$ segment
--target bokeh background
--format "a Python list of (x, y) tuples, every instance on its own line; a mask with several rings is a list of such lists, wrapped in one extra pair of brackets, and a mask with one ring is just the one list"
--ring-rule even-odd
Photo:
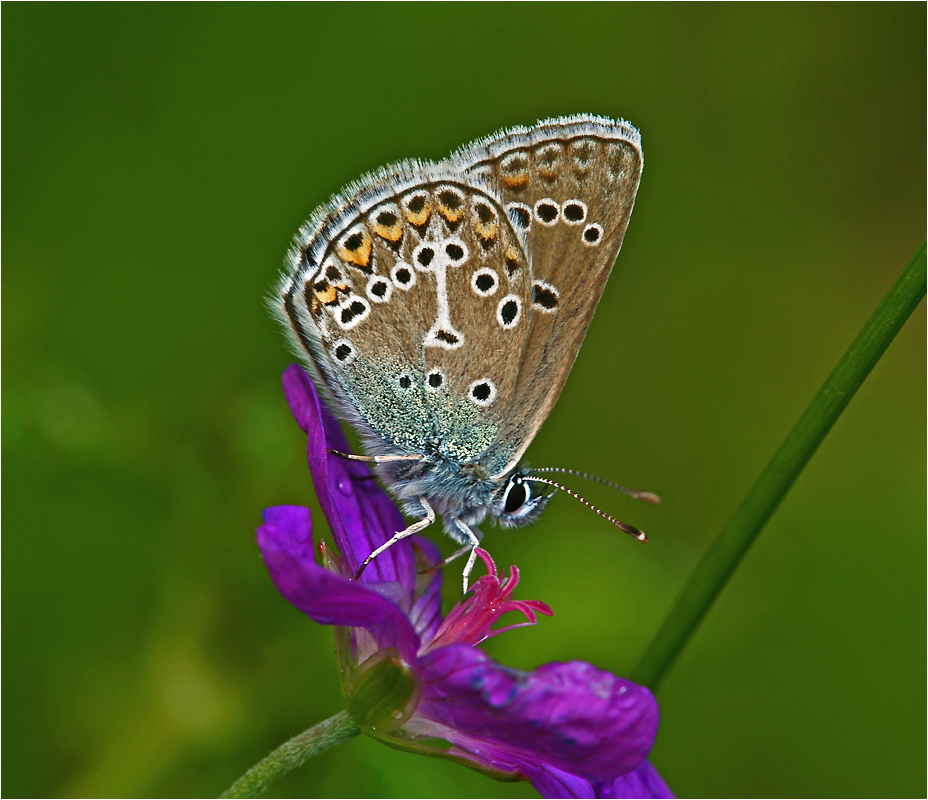
[[(666, 502), (656, 509), (575, 480), (590, 499), (651, 535), (642, 547), (563, 495), (531, 529), (489, 531), (486, 541), (501, 567), (516, 562), (524, 572), (519, 596), (548, 601), (556, 616), (488, 643), (494, 657), (523, 669), (551, 660), (585, 659), (622, 675), (632, 671), (683, 583), (872, 310), (926, 236), (926, 12), (924, 4), (794, 5), (83, 5), (3, 4), (3, 129), (3, 793), (7, 796), (214, 796), (281, 741), (342, 709), (330, 632), (302, 617), (276, 593), (257, 554), (253, 533), (264, 506), (314, 502), (304, 461), (304, 438), (290, 418), (278, 382), (291, 356), (263, 305), (293, 233), (314, 208), (359, 174), (404, 157), (436, 158), (498, 128), (576, 111), (626, 117), (642, 130), (646, 167), (624, 249), (562, 398), (529, 453), (534, 464), (574, 467), (659, 492)], [(925, 303), (889, 349), (783, 504), (658, 693), (663, 719), (652, 759), (680, 796), (920, 796), (925, 785)], [(400, 753), (361, 737), (318, 758), (273, 788), (271, 796), (536, 796), (528, 784), (499, 784), (455, 765)]]

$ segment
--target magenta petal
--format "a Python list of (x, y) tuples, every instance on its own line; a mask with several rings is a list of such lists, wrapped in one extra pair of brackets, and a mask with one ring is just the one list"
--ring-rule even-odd
[(578, 776), (546, 766), (525, 763), (521, 770), (544, 798), (673, 798), (674, 796), (651, 764), (645, 761), (640, 767), (614, 780), (602, 782), (591, 782)]
[[(391, 499), (377, 484), (367, 466), (360, 462), (350, 461), (328, 453), (327, 448), (349, 453), (349, 445), (337, 422), (319, 398), (314, 385), (303, 369), (297, 365), (290, 365), (283, 374), (283, 389), (292, 412), (301, 428), (308, 434), (308, 460), (314, 487), (338, 548), (347, 561), (351, 570), (355, 571), (371, 552), (406, 526), (402, 516)], [(364, 583), (399, 582), (408, 605), (415, 582), (414, 556), (410, 542), (399, 542), (374, 560), (362, 575)]]
[[(409, 610), (409, 619), (423, 643), (433, 637), (442, 623), (441, 604), (442, 570), (438, 569), (423, 575), (418, 575), (417, 580), (416, 595), (412, 606)], [(422, 563), (432, 565), (439, 563), (442, 559), (439, 549), (431, 540), (419, 536), (415, 536), (410, 539), (413, 548), (419, 550)]]
[(425, 686), (417, 714), (446, 728), (445, 738), (490, 765), (512, 772), (523, 760), (553, 767), (592, 781), (610, 781), (640, 766), (654, 742), (658, 723), (657, 705), (649, 690), (583, 662), (551, 663), (528, 673), (501, 667), (480, 651), (464, 645), (454, 645), (430, 652), (417, 661)]
[(536, 790), (545, 798), (594, 798), (598, 796), (591, 782), (578, 776), (544, 765), (526, 763), (522, 768), (522, 774), (526, 775)]
[(258, 546), (276, 588), (290, 603), (320, 624), (365, 628), (370, 632), (381, 649), (392, 646), (397, 648), (404, 659), (411, 664), (421, 643), (405, 613), (397, 606), (360, 582), (355, 582), (329, 572), (314, 562), (309, 510), (295, 505), (267, 508), (264, 513), (265, 522), (257, 531)]
[(635, 770), (612, 781), (597, 785), (595, 797), (600, 798), (673, 798), (675, 797), (652, 764), (646, 761)]

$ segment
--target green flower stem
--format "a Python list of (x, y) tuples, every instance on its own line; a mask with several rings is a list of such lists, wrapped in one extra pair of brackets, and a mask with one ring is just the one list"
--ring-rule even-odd
[(269, 785), (303, 764), (310, 758), (334, 746), (349, 740), (360, 734), (361, 730), (351, 715), (346, 711), (342, 711), (287, 741), (250, 769), (223, 794), (221, 798), (237, 798), (254, 797), (265, 790)]
[(743, 557), (850, 400), (926, 292), (926, 247), (924, 243), (881, 302), (779, 449), (726, 528), (702, 559), (680, 593), (673, 608), (632, 676), (633, 680), (653, 688), (657, 686), (691, 637)]

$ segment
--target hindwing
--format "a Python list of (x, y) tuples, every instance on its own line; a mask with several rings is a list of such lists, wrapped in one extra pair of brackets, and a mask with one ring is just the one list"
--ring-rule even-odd
[(532, 295), (531, 266), (526, 247), (526, 235), (512, 224), (499, 194), (478, 178), (436, 166), (406, 163), (360, 181), (318, 213), (301, 232), (290, 257), (291, 273), (283, 279), (275, 305), (344, 416), (357, 426), (377, 454), (436, 454), (461, 463), (479, 460), (489, 470), (496, 471), (509, 461), (516, 444), (502, 446), (499, 434), (518, 399), (519, 362), (526, 347)]

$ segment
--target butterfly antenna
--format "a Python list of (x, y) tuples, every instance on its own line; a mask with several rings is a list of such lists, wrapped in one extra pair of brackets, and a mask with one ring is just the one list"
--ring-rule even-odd
[(568, 488), (563, 485), (551, 480), (533, 475), (526, 475), (524, 479), (541, 483), (552, 486), (566, 493), (576, 499), (623, 531), (643, 542), (648, 541), (645, 533), (634, 527), (618, 520), (595, 506), (577, 493)]
[(576, 476), (599, 483), (622, 492), (634, 499), (639, 500), (658, 506), (661, 502), (660, 496), (650, 492), (633, 489), (611, 481), (583, 472), (566, 468), (538, 468), (531, 471), (535, 473), (553, 472), (568, 474)]

